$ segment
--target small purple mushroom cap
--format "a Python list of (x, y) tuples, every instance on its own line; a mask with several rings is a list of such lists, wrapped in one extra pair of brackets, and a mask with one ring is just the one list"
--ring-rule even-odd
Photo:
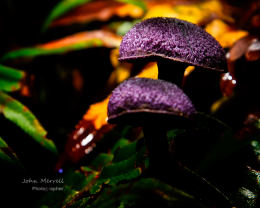
[[(136, 123), (142, 122), (139, 115), (162, 115), (167, 116), (169, 121), (169, 115), (173, 115), (173, 117), (191, 118), (196, 112), (196, 111), (191, 101), (183, 91), (178, 87), (174, 84), (163, 80), (158, 80), (146, 78), (132, 78), (125, 81), (115, 88), (109, 100), (108, 107), (108, 123), (117, 123), (122, 120), (126, 119), (128, 121), (134, 118)], [(151, 116), (148, 118), (155, 118)]]
[(208, 33), (200, 27), (192, 23), (174, 18), (166, 18), (159, 17), (147, 19), (137, 24), (124, 36), (120, 46), (120, 50), (119, 61), (132, 61), (137, 59), (152, 58), (156, 60), (159, 58), (165, 58), (171, 60), (211, 69), (222, 70), (226, 69), (226, 65), (225, 52), (218, 42)]

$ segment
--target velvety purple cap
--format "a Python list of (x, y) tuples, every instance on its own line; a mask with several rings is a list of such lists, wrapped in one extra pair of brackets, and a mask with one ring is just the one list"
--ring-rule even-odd
[(186, 63), (192, 65), (218, 70), (222, 70), (226, 69), (226, 61), (224, 49), (220, 45), (212, 36), (200, 27), (192, 23), (174, 18), (166, 18), (159, 17), (147, 19), (137, 24), (124, 36), (120, 46), (120, 50), (119, 61), (128, 61), (147, 58), (164, 58)]
[(119, 120), (123, 116), (131, 114), (145, 113), (154, 114), (164, 114), (178, 116), (188, 118), (192, 117), (196, 112), (196, 111), (191, 101), (185, 93), (178, 87), (174, 84), (163, 80), (158, 80), (146, 78), (132, 78), (125, 81), (115, 88), (109, 100), (108, 107), (108, 122), (114, 123), (114, 120)]

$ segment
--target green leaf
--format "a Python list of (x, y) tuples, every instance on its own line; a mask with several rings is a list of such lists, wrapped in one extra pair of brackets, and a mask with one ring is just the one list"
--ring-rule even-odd
[(3, 114), (6, 118), (14, 123), (18, 126), (25, 132), (33, 138), (34, 140), (47, 149), (53, 152), (53, 153), (57, 153), (57, 151), (55, 145), (52, 140), (46, 138), (46, 136), (47, 132), (45, 130), (36, 118), (29, 109), (18, 101), (3, 92), (0, 91), (0, 113), (4, 113)]
[[(93, 1), (91, 0), (63, 0), (54, 7), (54, 8), (50, 13), (50, 14), (47, 18), (43, 26), (43, 31), (45, 31), (52, 22), (56, 19), (75, 8), (84, 4)], [(116, 0), (116, 1), (128, 4), (131, 4), (140, 7), (143, 11), (147, 11), (147, 7), (143, 0)]]
[(103, 30), (95, 30), (93, 31), (89, 31), (81, 32), (64, 37), (60, 39), (51, 41), (31, 48), (23, 48), (18, 50), (12, 51), (6, 54), (2, 57), (2, 61), (8, 60), (8, 59), (32, 57), (31, 58), (38, 56), (55, 55), (61, 54), (72, 51), (98, 47), (116, 48), (119, 47), (121, 41), (121, 37), (109, 31)]
[(139, 19), (137, 20), (135, 20), (131, 22), (129, 21), (118, 22), (114, 22), (109, 25), (111, 29), (115, 30), (118, 35), (123, 36), (136, 24), (142, 20)]
[(137, 141), (133, 142), (132, 142), (126, 145), (124, 145), (117, 149), (113, 162), (119, 162), (127, 159), (133, 155), (136, 154), (137, 142)]
[(21, 165), (19, 159), (18, 160), (17, 156), (4, 140), (0, 137), (0, 159), (4, 161), (5, 162), (14, 164), (18, 164), (19, 166)]
[(130, 143), (129, 140), (126, 139), (126, 138), (122, 138), (118, 140), (114, 146), (111, 151), (112, 154), (114, 154), (117, 149), (121, 148), (126, 145)]
[(63, 0), (58, 3), (50, 13), (50, 14), (47, 18), (45, 22), (43, 27), (43, 31), (47, 29), (51, 22), (69, 11), (83, 4), (90, 2), (92, 0)]
[(117, 0), (115, 1), (122, 2), (128, 4), (130, 4), (140, 7), (142, 10), (147, 11), (147, 7), (145, 3), (143, 2), (145, 1), (139, 0)]
[(136, 141), (126, 145), (123, 145), (123, 147), (118, 149), (115, 153), (114, 159), (111, 164), (106, 165), (102, 170), (100, 175), (95, 185), (92, 187), (91, 192), (92, 194), (96, 193), (100, 191), (102, 187), (102, 184), (106, 184), (113, 185), (117, 184), (122, 181), (126, 181), (139, 177), (143, 171), (144, 168), (146, 168), (147, 161), (145, 160), (148, 160), (146, 152), (146, 147), (145, 147), (143, 139)]
[(63, 191), (56, 191), (54, 192), (50, 191), (45, 193), (41, 199), (37, 201), (35, 206), (33, 207), (44, 208), (55, 208), (62, 207), (64, 201), (67, 197), (71, 195), (71, 196), (75, 195), (76, 191), (72, 189), (69, 186), (65, 185), (64, 184)]
[[(80, 190), (84, 189), (85, 186), (87, 186), (91, 176), (92, 177), (94, 176), (91, 174), (86, 177), (83, 173), (77, 170), (76, 171), (72, 169), (67, 169), (63, 177), (64, 180), (64, 184), (61, 184), (63, 189), (62, 191), (58, 191), (52, 192), (50, 191), (45, 194), (44, 194), (42, 198), (36, 202), (36, 207), (42, 208), (41, 207), (43, 206), (55, 208), (62, 207), (67, 203), (70, 203), (70, 201), (74, 201), (74, 198), (78, 196)], [(89, 199), (87, 197), (82, 200), (79, 200), (75, 203), (73, 204), (78, 205), (82, 203), (82, 202), (86, 203)]]
[(192, 196), (180, 190), (162, 182), (156, 179), (150, 178), (143, 178), (138, 181), (106, 188), (98, 198), (97, 200), (87, 206), (87, 208), (96, 208), (94, 207), (103, 208), (109, 208), (123, 207), (185, 207), (204, 207)]
[(137, 156), (133, 156), (128, 160), (127, 160), (116, 163), (110, 165), (105, 167), (102, 172), (100, 176), (100, 180), (106, 181), (106, 183), (112, 184), (116, 184), (121, 181), (123, 180), (127, 180), (138, 177), (141, 173), (142, 171), (140, 167), (135, 168), (135, 163), (137, 159)]
[(113, 155), (111, 154), (104, 153), (100, 153), (90, 164), (89, 166), (93, 169), (97, 171), (100, 171), (102, 168), (113, 160)]
[[(99, 154), (85, 166), (80, 167), (80, 171), (66, 170), (64, 178), (64, 185), (71, 190), (62, 195), (63, 199), (58, 192), (57, 196), (62, 204), (66, 207), (84, 207), (89, 200), (89, 198), (93, 198), (95, 194), (102, 190), (102, 188), (106, 185), (112, 186), (122, 181), (128, 181), (132, 179), (137, 178), (141, 173), (145, 165), (146, 155), (146, 151), (143, 139), (134, 142), (130, 142), (129, 140), (122, 136), (113, 146), (109, 153), (101, 153)], [(43, 201), (49, 201), (55, 198), (56, 192), (50, 196), (45, 196)], [(126, 135), (130, 127), (124, 129), (121, 135), (127, 136)], [(116, 162), (114, 159), (115, 155), (117, 158)], [(59, 206), (50, 206), (53, 207), (61, 207)], [(40, 205), (44, 204), (41, 201)]]
[(64, 177), (64, 182), (67, 186), (71, 187), (71, 189), (78, 191), (82, 189), (86, 184), (87, 186), (87, 180), (86, 176), (79, 171), (75, 171), (71, 169), (67, 171)]
[(41, 48), (39, 47), (25, 48), (13, 51), (10, 52), (4, 55), (1, 59), (3, 61), (10, 59), (20, 58), (41, 56), (52, 55), (62, 54), (70, 51), (81, 50), (87, 48), (95, 47), (99, 47), (103, 45), (101, 40), (97, 39), (93, 39), (85, 42), (82, 42), (67, 46), (58, 48), (50, 49)]
[(86, 197), (84, 198), (74, 202), (71, 206), (68, 207), (72, 208), (85, 208), (86, 203), (89, 201), (89, 197)]
[(20, 89), (21, 85), (21, 82), (24, 77), (25, 77), (25, 73), (23, 71), (19, 70), (9, 67), (1, 65), (0, 66), (0, 90), (7, 91), (9, 92), (14, 91)]

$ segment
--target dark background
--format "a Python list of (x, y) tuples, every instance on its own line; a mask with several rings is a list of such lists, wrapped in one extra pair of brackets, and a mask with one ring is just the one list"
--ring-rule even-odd
[(27, 46), (33, 44), (37, 42), (41, 36), (41, 33), (40, 33), (42, 25), (48, 14), (51, 9), (57, 4), (58, 0), (36, 0), (38, 1), (30, 0), (23, 0), (25, 1), (17, 0), (0, 0), (0, 29), (1, 33), (0, 46), (0, 55), (6, 52), (19, 46)]

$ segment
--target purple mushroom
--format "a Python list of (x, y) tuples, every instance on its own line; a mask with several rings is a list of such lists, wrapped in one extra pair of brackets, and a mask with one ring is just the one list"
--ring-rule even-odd
[(170, 81), (180, 86), (181, 84), (185, 68), (189, 65), (192, 65), (215, 70), (222, 71), (226, 68), (225, 52), (218, 42), (209, 34), (200, 27), (192, 23), (174, 18), (166, 18), (159, 17), (147, 19), (137, 24), (124, 36), (120, 46), (120, 51), (119, 61), (127, 61), (146, 60), (157, 61), (159, 70), (159, 78), (165, 80)]
[(124, 123), (142, 126), (143, 128), (146, 144), (148, 149), (151, 169), (156, 172), (161, 171), (165, 168), (165, 164), (169, 162), (168, 144), (166, 134), (168, 127), (179, 126), (190, 121), (196, 113), (196, 111), (191, 101), (179, 87), (169, 82), (162, 80), (158, 80), (146, 78), (131, 78), (122, 83), (113, 91), (108, 104), (108, 122), (115, 124)]

